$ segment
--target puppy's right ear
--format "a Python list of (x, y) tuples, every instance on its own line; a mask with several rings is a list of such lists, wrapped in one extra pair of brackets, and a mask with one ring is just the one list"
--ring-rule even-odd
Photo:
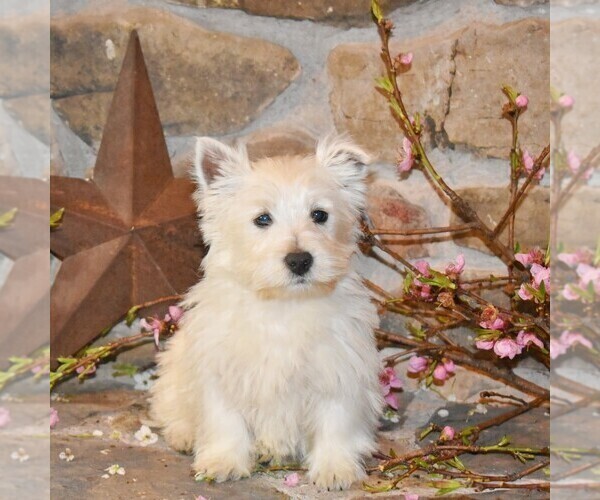
[(250, 164), (247, 153), (244, 147), (233, 148), (209, 137), (198, 137), (196, 142), (194, 158), (194, 176), (200, 189), (204, 191), (208, 189), (217, 178), (221, 177), (227, 177), (239, 173), (250, 170)]

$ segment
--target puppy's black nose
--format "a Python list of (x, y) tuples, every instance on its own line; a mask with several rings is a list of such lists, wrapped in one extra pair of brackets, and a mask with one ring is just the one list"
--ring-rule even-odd
[(310, 268), (313, 262), (313, 256), (308, 252), (298, 252), (294, 253), (290, 253), (286, 256), (284, 260), (287, 267), (296, 275), (301, 276), (305, 274)]

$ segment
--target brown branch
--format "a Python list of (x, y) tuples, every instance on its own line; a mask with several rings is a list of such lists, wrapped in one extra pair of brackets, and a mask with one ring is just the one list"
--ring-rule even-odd
[[(439, 174), (430, 161), (420, 140), (419, 134), (411, 122), (403, 102), (402, 96), (398, 86), (396, 71), (389, 49), (389, 41), (391, 29), (389, 20), (383, 19), (377, 23), (378, 31), (381, 42), (381, 54), (386, 70), (387, 77), (392, 87), (392, 92), (387, 95), (392, 111), (404, 133), (416, 150), (416, 156), (419, 162), (423, 166), (426, 173), (435, 186), (440, 189), (449, 200), (461, 219), (468, 224), (473, 224), (483, 234), (487, 246), (509, 266), (514, 260), (514, 253), (493, 236), (493, 232), (481, 219), (471, 205), (449, 186)], [(393, 104), (398, 105), (396, 109)]]
[[(525, 393), (539, 397), (545, 400), (549, 400), (549, 391), (541, 387), (534, 383), (520, 377), (507, 368), (498, 366), (489, 361), (475, 358), (471, 352), (459, 347), (452, 347), (448, 346), (444, 352), (444, 356), (458, 364), (465, 367), (494, 379), (500, 381)], [(427, 348), (438, 347), (434, 344), (416, 340), (379, 329), (375, 329), (376, 337), (386, 341), (412, 347), (422, 347)]]
[(535, 161), (532, 171), (530, 172), (519, 190), (512, 199), (511, 203), (494, 229), (492, 234), (495, 237), (499, 235), (507, 221), (515, 214), (518, 207), (523, 199), (530, 184), (533, 180), (535, 176), (546, 164), (549, 160), (549, 146), (546, 146), (542, 151)]
[(466, 224), (442, 227), (422, 228), (402, 230), (386, 229), (371, 229), (370, 232), (374, 235), (390, 235), (403, 236), (426, 235), (442, 233), (452, 233), (469, 231), (474, 229), (478, 226), (472, 224)]

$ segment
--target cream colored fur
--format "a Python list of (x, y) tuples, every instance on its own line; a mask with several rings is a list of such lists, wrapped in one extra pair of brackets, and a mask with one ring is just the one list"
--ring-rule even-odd
[[(378, 317), (364, 286), (353, 269), (358, 231), (358, 219), (365, 200), (366, 154), (344, 139), (329, 139), (320, 143), (315, 156), (265, 159), (250, 163), (244, 149), (233, 149), (209, 138), (199, 139), (195, 159), (201, 227), (210, 250), (203, 263), (205, 278), (186, 294), (180, 329), (159, 356), (159, 378), (152, 390), (152, 416), (163, 428), (165, 438), (174, 449), (194, 452), (194, 470), (221, 481), (250, 475), (258, 455), (279, 461), (291, 458), (305, 461), (312, 481), (325, 488), (345, 488), (364, 475), (362, 459), (375, 448), (375, 433), (382, 400), (378, 379), (380, 364), (373, 336)], [(292, 274), (283, 262), (286, 255), (294, 251), (309, 251), (315, 260), (304, 280)], [(257, 227), (252, 220), (268, 211), (274, 223), (266, 228)], [(326, 224), (315, 224), (310, 215), (316, 208), (329, 213)]]

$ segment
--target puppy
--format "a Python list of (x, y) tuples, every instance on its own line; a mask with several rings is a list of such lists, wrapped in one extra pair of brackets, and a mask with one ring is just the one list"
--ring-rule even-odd
[(195, 159), (196, 193), (203, 235), (210, 249), (203, 262), (204, 279), (186, 294), (180, 329), (159, 356), (159, 377), (152, 390), (152, 418), (162, 426), (166, 440), (175, 449), (194, 453), (194, 471), (222, 482), (250, 475), (257, 458), (304, 460), (309, 478), (320, 487), (345, 488), (364, 475), (363, 457), (375, 449), (375, 431), (383, 403), (378, 378), (380, 363), (372, 331), (379, 321), (368, 294), (354, 268), (359, 234), (359, 218), (365, 203), (366, 154), (344, 138), (330, 138), (320, 142), (314, 156), (272, 158), (251, 162), (243, 148), (234, 149), (208, 137), (197, 140)]

